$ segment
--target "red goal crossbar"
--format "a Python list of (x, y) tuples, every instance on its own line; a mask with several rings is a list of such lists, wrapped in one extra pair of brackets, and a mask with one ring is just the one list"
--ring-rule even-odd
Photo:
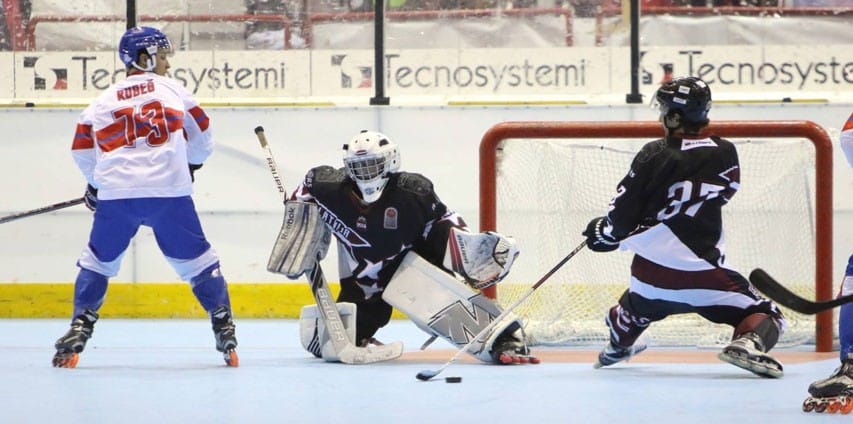
[[(825, 129), (810, 121), (713, 121), (708, 128), (709, 132), (721, 137), (786, 138), (805, 138), (811, 141), (815, 149), (815, 199), (816, 203), (815, 228), (815, 297), (818, 302), (833, 299), (832, 263), (832, 142)], [(528, 122), (505, 122), (494, 125), (482, 137), (479, 150), (479, 165), (480, 231), (497, 231), (497, 194), (496, 183), (497, 173), (496, 154), (501, 142), (507, 139), (602, 138), (646, 138), (650, 140), (665, 136), (661, 124), (655, 121), (563, 122), (532, 121)], [(816, 352), (832, 352), (833, 322), (832, 311), (825, 311), (816, 316)], [(497, 294), (494, 286), (484, 292), (493, 299)]]

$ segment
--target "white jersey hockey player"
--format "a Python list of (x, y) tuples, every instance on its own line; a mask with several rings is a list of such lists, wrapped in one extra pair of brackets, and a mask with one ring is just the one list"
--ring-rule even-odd
[(109, 278), (117, 275), (125, 250), (141, 225), (151, 227), (160, 249), (181, 279), (189, 283), (196, 297), (211, 319), (217, 350), (223, 353), (226, 365), (237, 366), (236, 341), (227, 284), (220, 271), (218, 255), (205, 238), (191, 195), (193, 174), (211, 154), (213, 145), (207, 115), (185, 88), (166, 76), (172, 47), (168, 38), (158, 28), (136, 27), (125, 32), (119, 43), (118, 53), (127, 70), (127, 78), (104, 91), (80, 116), (72, 146), (72, 155), (88, 184), (85, 196), (86, 205), (95, 212), (90, 238), (77, 263), (80, 269), (75, 282), (71, 329), (55, 343), (54, 367), (74, 368), (92, 333), (104, 300)]

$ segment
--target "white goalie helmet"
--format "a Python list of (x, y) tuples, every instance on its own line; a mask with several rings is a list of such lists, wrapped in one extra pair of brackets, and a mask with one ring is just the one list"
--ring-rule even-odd
[(358, 186), (363, 199), (367, 203), (372, 203), (379, 199), (388, 181), (390, 173), (397, 172), (400, 167), (400, 157), (398, 147), (386, 135), (376, 132), (363, 130), (348, 143), (343, 146), (343, 159), (347, 174)]

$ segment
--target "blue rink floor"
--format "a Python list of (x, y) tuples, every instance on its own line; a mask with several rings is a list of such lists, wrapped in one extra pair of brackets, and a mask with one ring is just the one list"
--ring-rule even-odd
[[(853, 416), (804, 414), (800, 408), (810, 381), (827, 376), (837, 365), (837, 358), (785, 364), (785, 377), (778, 380), (763, 379), (717, 360), (704, 363), (641, 362), (639, 357), (633, 362), (595, 371), (589, 362), (544, 362), (539, 365), (513, 366), (482, 365), (464, 358), (450, 366), (431, 382), (420, 382), (414, 377), (420, 370), (439, 368), (456, 352), (442, 340), (428, 348), (429, 356), (417, 351), (426, 336), (407, 321), (394, 321), (377, 335), (384, 341), (403, 340), (407, 353), (398, 361), (358, 366), (325, 363), (310, 356), (299, 345), (297, 322), (288, 320), (237, 320), (240, 368), (227, 368), (213, 347), (213, 335), (206, 320), (126, 320), (105, 318), (100, 321), (76, 369), (52, 369), (53, 342), (68, 329), (68, 320), (0, 320), (0, 423), (370, 423), (455, 423), (478, 424), (507, 423), (771, 423), (852, 422)], [(444, 383), (447, 376), (463, 376), (461, 384)], [(587, 349), (579, 353), (592, 359), (595, 353)]]

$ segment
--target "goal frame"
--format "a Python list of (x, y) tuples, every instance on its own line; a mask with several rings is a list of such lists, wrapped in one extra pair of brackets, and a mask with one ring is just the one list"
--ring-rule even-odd
[[(832, 192), (832, 141), (825, 129), (812, 121), (778, 120), (761, 121), (712, 121), (705, 131), (724, 138), (760, 137), (765, 139), (798, 137), (810, 140), (815, 149), (815, 298), (819, 302), (833, 299), (832, 264), (832, 231), (833, 227)], [(661, 124), (655, 121), (511, 121), (496, 124), (487, 130), (481, 140), (479, 148), (479, 209), (480, 231), (497, 231), (497, 166), (496, 159), (499, 146), (505, 139), (642, 138), (651, 140), (664, 137), (664, 131)], [(815, 328), (816, 352), (831, 352), (833, 340), (833, 313), (829, 310), (817, 314)], [(496, 299), (497, 291), (494, 286), (483, 291), (488, 296)]]

